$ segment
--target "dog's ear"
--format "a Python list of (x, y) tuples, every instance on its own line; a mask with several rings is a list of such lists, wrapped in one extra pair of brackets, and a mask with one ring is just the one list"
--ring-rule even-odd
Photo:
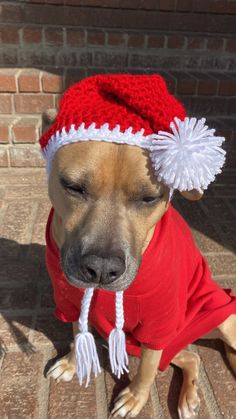
[(51, 124), (55, 121), (57, 114), (57, 110), (54, 108), (50, 108), (45, 111), (42, 116), (42, 133), (46, 132), (49, 128)]
[(194, 189), (190, 191), (184, 191), (180, 192), (183, 197), (189, 200), (194, 201), (199, 200), (201, 199), (203, 195), (203, 191), (199, 192), (198, 190)]

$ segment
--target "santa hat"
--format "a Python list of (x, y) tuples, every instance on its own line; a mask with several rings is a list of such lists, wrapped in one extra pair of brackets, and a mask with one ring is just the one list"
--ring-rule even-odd
[[(103, 141), (137, 146), (148, 150), (155, 172), (158, 181), (165, 183), (172, 190), (177, 189), (184, 191), (195, 189), (200, 191), (207, 188), (209, 184), (221, 170), (225, 160), (225, 151), (220, 147), (225, 139), (214, 135), (215, 129), (209, 129), (205, 122), (205, 118), (199, 119), (186, 117), (186, 112), (182, 104), (172, 95), (168, 91), (164, 79), (158, 75), (119, 75), (99, 75), (87, 78), (76, 84), (66, 91), (60, 103), (60, 108), (55, 121), (49, 130), (41, 137), (40, 142), (43, 154), (47, 162), (47, 171), (50, 172), (53, 158), (57, 150), (63, 146), (80, 141)], [(76, 338), (76, 346), (78, 373), (80, 383), (86, 375), (88, 384), (91, 369), (97, 374), (100, 368), (93, 336), (87, 331), (88, 312), (94, 289), (89, 288), (85, 292), (79, 321), (80, 331)], [(122, 330), (124, 322), (122, 292), (116, 292), (116, 328), (111, 333), (109, 339), (110, 358), (113, 372), (120, 376), (127, 368), (128, 359), (125, 348), (125, 337)]]

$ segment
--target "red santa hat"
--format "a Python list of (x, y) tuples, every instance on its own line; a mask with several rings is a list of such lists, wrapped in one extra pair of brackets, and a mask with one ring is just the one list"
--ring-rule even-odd
[(97, 75), (85, 79), (68, 89), (61, 100), (58, 114), (54, 123), (48, 131), (41, 137), (40, 142), (43, 154), (47, 161), (47, 168), (49, 173), (55, 152), (61, 147), (79, 141), (104, 141), (138, 146), (148, 150), (158, 180), (163, 182), (171, 188), (180, 190), (205, 189), (215, 178), (215, 174), (220, 173), (225, 159), (225, 153), (221, 146), (225, 138), (214, 136), (215, 130), (208, 128), (204, 118), (200, 119), (186, 117), (186, 112), (183, 106), (174, 96), (169, 93), (164, 79), (158, 75), (135, 75), (119, 74), (117, 75)]

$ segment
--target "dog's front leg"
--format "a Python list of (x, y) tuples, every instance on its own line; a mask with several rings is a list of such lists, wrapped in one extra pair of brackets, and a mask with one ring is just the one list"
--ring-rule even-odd
[(143, 346), (142, 351), (140, 362), (137, 373), (131, 383), (124, 390), (120, 392), (118, 396), (115, 400), (115, 404), (112, 413), (113, 417), (121, 416), (122, 417), (136, 417), (146, 403), (150, 394), (150, 390), (155, 378), (161, 357), (163, 351), (158, 351), (147, 348)]

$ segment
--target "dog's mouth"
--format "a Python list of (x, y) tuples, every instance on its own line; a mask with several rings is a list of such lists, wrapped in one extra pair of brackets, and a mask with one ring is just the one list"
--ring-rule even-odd
[(78, 263), (78, 259), (77, 253), (74, 252), (72, 248), (66, 249), (62, 247), (61, 252), (61, 267), (65, 275), (68, 282), (73, 286), (77, 288), (95, 288), (102, 289), (115, 292), (118, 291), (122, 291), (128, 288), (131, 284), (136, 276), (139, 266), (139, 264), (135, 258), (126, 251), (125, 254), (125, 268), (121, 275), (117, 276), (112, 271), (110, 276), (104, 275), (100, 275), (100, 278), (96, 277), (96, 280), (92, 280), (92, 272), (89, 276), (86, 269), (86, 274), (82, 265)]

